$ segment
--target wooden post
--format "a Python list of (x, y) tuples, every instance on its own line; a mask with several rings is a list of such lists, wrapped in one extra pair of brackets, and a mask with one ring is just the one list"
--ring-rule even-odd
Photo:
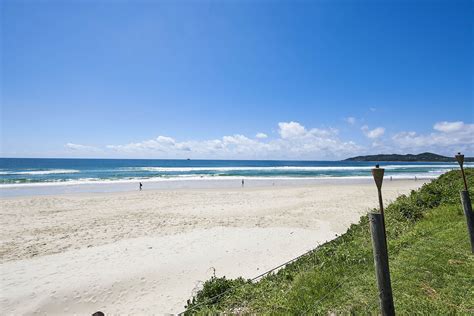
[(369, 213), (369, 217), (372, 240), (373, 247), (374, 261), (379, 293), (379, 299), (382, 316), (391, 316), (395, 315), (389, 268), (388, 256), (383, 219), (382, 213)]
[(468, 232), (470, 236), (471, 250), (474, 255), (474, 214), (472, 210), (472, 206), (469, 194), (469, 192), (465, 190), (464, 190), (462, 191), (461, 192), (461, 199), (464, 211), (466, 217)]
[(467, 182), (463, 166), (464, 160), (464, 154), (458, 153), (455, 157), (460, 166), (462, 176), (464, 185), (464, 189), (461, 193), (461, 200), (463, 207), (464, 212), (466, 217), (468, 232), (470, 236), (471, 250), (474, 254), (474, 215), (472, 211), (472, 206), (469, 194)]
[(467, 183), (463, 166), (464, 160), (464, 155), (460, 153), (458, 153), (455, 157), (460, 166), (461, 170), (462, 178), (463, 176), (464, 187), (465, 191), (468, 191), (468, 188)]
[(384, 239), (386, 247), (387, 247), (386, 237), (385, 232), (386, 232), (385, 227), (384, 209), (383, 202), (382, 194), (381, 190), (383, 181), (384, 173), (384, 169), (379, 167), (378, 163), (372, 170), (372, 174), (375, 181), (378, 193), (379, 208), (382, 219), (382, 222), (384, 234)]

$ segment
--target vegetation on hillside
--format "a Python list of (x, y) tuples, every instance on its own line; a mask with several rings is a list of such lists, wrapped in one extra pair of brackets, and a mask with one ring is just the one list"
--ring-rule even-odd
[[(462, 188), (460, 171), (451, 171), (408, 195), (402, 195), (386, 207), (386, 221), (389, 256), (394, 302), (397, 313), (410, 314), (474, 314), (474, 257), (471, 253), (465, 220), (461, 206), (459, 192)], [(266, 276), (256, 283), (241, 278), (233, 280), (215, 277), (205, 282), (203, 289), (186, 305), (187, 313), (207, 313), (292, 314), (310, 313), (315, 314), (378, 313), (378, 291), (375, 278), (371, 242), (367, 215), (363, 216), (358, 224), (352, 225), (345, 234), (325, 244), (274, 273)], [(471, 187), (470, 197), (474, 197), (474, 169), (466, 169), (467, 177)]]
[[(454, 157), (448, 157), (432, 153), (427, 152), (418, 154), (415, 155), (411, 154), (402, 155), (398, 154), (383, 154), (362, 156), (352, 157), (344, 160), (347, 161), (369, 161), (376, 162), (374, 161), (397, 162), (454, 162), (456, 161)], [(465, 162), (474, 162), (474, 157), (465, 157)]]

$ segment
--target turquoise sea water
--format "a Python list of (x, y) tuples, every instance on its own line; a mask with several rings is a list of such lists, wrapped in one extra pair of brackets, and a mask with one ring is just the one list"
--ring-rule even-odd
[[(123, 182), (142, 180), (154, 180), (158, 181), (166, 179), (184, 180), (189, 179), (229, 179), (234, 177), (243, 178), (262, 178), (267, 179), (278, 178), (303, 179), (320, 178), (365, 178), (371, 176), (370, 170), (376, 163), (370, 162), (327, 161), (269, 161), (247, 160), (145, 160), (123, 159), (35, 159), (13, 158), (0, 158), (0, 187), (18, 186), (31, 184), (74, 183)], [(434, 178), (447, 171), (459, 167), (454, 163), (400, 162), (384, 162), (379, 165), (386, 169), (386, 176), (396, 179), (428, 178)]]

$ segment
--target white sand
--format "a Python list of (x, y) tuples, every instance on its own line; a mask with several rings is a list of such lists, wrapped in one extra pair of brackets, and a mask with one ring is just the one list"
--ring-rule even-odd
[[(109, 313), (176, 313), (182, 311), (186, 301), (200, 284), (211, 276), (215, 267), (217, 276), (242, 277), (249, 278), (290, 259), (345, 231), (349, 225), (358, 221), (359, 217), (378, 203), (374, 184), (335, 184), (288, 187), (197, 189), (63, 195), (7, 198), (1, 199), (0, 266), (0, 314), (61, 313), (90, 313), (99, 310)], [(422, 185), (422, 181), (386, 181), (384, 185), (384, 196), (387, 201)]]

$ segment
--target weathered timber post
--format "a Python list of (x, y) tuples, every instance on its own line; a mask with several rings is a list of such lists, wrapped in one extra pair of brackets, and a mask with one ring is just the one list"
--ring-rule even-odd
[(464, 160), (464, 155), (458, 153), (455, 157), (458, 162), (460, 166), (464, 184), (464, 190), (460, 191), (461, 200), (464, 212), (466, 219), (468, 231), (470, 238), (471, 248), (471, 252), (474, 253), (474, 215), (472, 210), (472, 206), (469, 194), (467, 182), (463, 166)]
[[(385, 236), (385, 225), (384, 212), (384, 208), (383, 203), (382, 194), (381, 190), (383, 181), (384, 173), (384, 169), (379, 167), (378, 163), (375, 168), (372, 169), (372, 174), (375, 181), (378, 193), (379, 208), (381, 216), (382, 216), (382, 223), (383, 227), (384, 235)], [(385, 244), (386, 242), (386, 237), (385, 237), (384, 238)]]
[(381, 311), (383, 316), (390, 316), (395, 315), (389, 268), (388, 253), (385, 238), (385, 234), (382, 214), (378, 213), (369, 213), (370, 228), (371, 230), (376, 277), (378, 285), (379, 295), (379, 300)]
[(377, 165), (376, 168), (372, 169), (372, 173), (378, 190), (378, 195), (380, 211), (379, 213), (369, 213), (370, 228), (371, 232), (373, 248), (374, 261), (379, 293), (379, 299), (381, 311), (383, 316), (391, 316), (395, 315), (389, 268), (388, 253), (385, 225), (382, 194), (381, 189), (383, 180), (384, 170)]

